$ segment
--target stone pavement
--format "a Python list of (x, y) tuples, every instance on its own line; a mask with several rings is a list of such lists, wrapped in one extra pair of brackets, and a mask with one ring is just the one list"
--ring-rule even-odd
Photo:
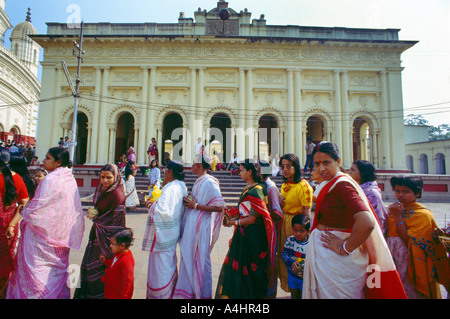
[[(133, 229), (135, 237), (134, 245), (131, 248), (135, 261), (135, 287), (133, 299), (145, 299), (146, 295), (147, 268), (148, 262), (148, 252), (143, 251), (141, 247), (147, 219), (147, 215), (142, 213), (127, 212), (127, 226)], [(228, 250), (228, 243), (231, 238), (233, 232), (233, 228), (222, 227), (219, 238), (214, 247), (211, 253), (211, 257), (213, 277), (213, 294), (214, 296), (217, 281), (224, 258)], [(450, 204), (446, 203), (424, 203), (432, 212), (439, 226), (444, 228), (445, 222), (450, 223)], [(86, 218), (85, 236), (84, 234), (82, 245), (80, 250), (71, 250), (70, 257), (70, 263), (81, 265), (82, 260), (92, 222)], [(290, 299), (290, 293), (286, 293), (279, 286), (277, 294), (277, 299)], [(443, 288), (443, 295), (446, 296), (445, 290)], [(386, 205), (391, 204), (386, 201)]]

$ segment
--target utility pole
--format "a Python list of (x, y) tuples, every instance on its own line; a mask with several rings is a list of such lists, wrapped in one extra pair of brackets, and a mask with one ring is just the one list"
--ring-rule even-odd
[(74, 105), (72, 126), (71, 135), (69, 145), (69, 149), (70, 159), (73, 163), (74, 159), (76, 142), (77, 116), (78, 109), (79, 89), (80, 81), (81, 83), (80, 76), (81, 66), (82, 60), (82, 56), (84, 52), (82, 48), (83, 40), (83, 22), (81, 22), (79, 45), (75, 40), (74, 43), (75, 48), (73, 52), (75, 56), (75, 49), (78, 50), (77, 57), (77, 72), (75, 82), (75, 89), (74, 87), (65, 63), (64, 61), (61, 61), (67, 80), (71, 88), (74, 99)]

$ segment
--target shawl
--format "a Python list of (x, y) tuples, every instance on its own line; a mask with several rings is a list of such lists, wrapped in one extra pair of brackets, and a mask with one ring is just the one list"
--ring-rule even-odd
[(183, 197), (188, 195), (187, 189), (185, 183), (178, 180), (174, 180), (166, 185), (162, 188), (160, 197), (151, 205), (148, 214), (146, 229), (144, 235), (142, 250), (151, 252), (158, 251), (167, 251), (175, 248), (180, 236), (181, 221), (184, 210)]
[(373, 208), (380, 223), (381, 228), (384, 234), (386, 228), (386, 224), (388, 216), (387, 210), (383, 202), (382, 197), (381, 190), (380, 190), (376, 181), (370, 181), (372, 182), (367, 182), (360, 185), (361, 188), (367, 197)]
[(136, 156), (135, 151), (133, 147), (130, 147), (129, 152), (129, 154), (127, 156), (127, 160), (129, 161), (136, 162)]
[[(194, 199), (202, 205), (211, 206), (225, 206), (225, 203), (221, 194), (219, 186), (219, 181), (214, 177), (206, 173), (205, 175), (199, 178), (194, 184), (192, 190), (192, 195)], [(207, 215), (211, 215), (211, 227), (210, 250), (212, 250), (219, 236), (219, 233), (223, 216), (222, 212), (208, 212), (200, 211), (198, 218), (198, 226), (201, 222)], [(189, 211), (185, 211), (185, 216), (188, 216)], [(210, 188), (201, 187), (203, 186), (210, 187)]]
[(270, 262), (268, 263), (269, 269), (270, 274), (268, 274), (270, 278), (272, 275), (275, 258), (276, 232), (275, 227), (266, 204), (265, 198), (262, 198), (256, 194), (253, 190), (262, 190), (265, 194), (265, 188), (262, 184), (257, 184), (246, 187), (241, 195), (238, 206), (239, 208), (239, 212), (244, 216), (249, 214), (252, 209), (262, 215), (267, 235), (268, 249)]
[(125, 215), (125, 200), (124, 187), (121, 175), (116, 164), (110, 164), (114, 170), (114, 183), (106, 189), (99, 181), (99, 183), (94, 194), (93, 201), (94, 206), (99, 212), (97, 216), (92, 220), (95, 233), (102, 251), (106, 258), (112, 258), (113, 254), (110, 248), (110, 243), (109, 238), (112, 232), (124, 227), (120, 225), (125, 225), (124, 217)]
[[(432, 233), (437, 227), (434, 217), (430, 210), (420, 203), (414, 202), (404, 206), (403, 220), (407, 229), (407, 234), (410, 239), (408, 243), (409, 260), (407, 280), (412, 283), (419, 292), (430, 298), (437, 298), (440, 294), (436, 282), (442, 283), (448, 291), (449, 287), (450, 276), (449, 261), (446, 252), (442, 244), (432, 238)], [(398, 237), (394, 217), (390, 215), (388, 221), (388, 237)]]
[(26, 224), (31, 230), (48, 242), (56, 246), (67, 247), (79, 250), (84, 232), (84, 215), (81, 200), (76, 182), (71, 170), (65, 167), (59, 167), (46, 176), (37, 187), (34, 197), (22, 211), (22, 222)]
[[(180, 246), (181, 260), (180, 265), (179, 276), (174, 294), (174, 298), (212, 298), (212, 276), (211, 269), (210, 254), (219, 236), (223, 214), (222, 212), (210, 212), (187, 208), (183, 216)], [(192, 196), (199, 205), (224, 207), (225, 203), (221, 194), (218, 180), (209, 174), (205, 174), (197, 179), (192, 188)]]
[[(317, 217), (321, 204), (326, 196), (338, 182), (348, 182), (356, 189), (360, 197), (367, 206), (367, 210), (375, 223), (375, 226), (368, 238), (363, 244), (365, 249), (368, 253), (369, 257), (369, 266), (374, 265), (377, 267), (372, 267), (374, 272), (371, 276), (375, 276), (380, 279), (380, 284), (373, 287), (369, 287), (369, 282), (366, 282), (365, 295), (367, 299), (406, 299), (407, 297), (388, 247), (385, 240), (375, 213), (370, 203), (359, 185), (351, 178), (348, 175), (338, 172), (334, 178), (324, 184), (320, 192), (316, 201), (316, 215)], [(318, 227), (318, 218), (315, 216), (311, 230), (311, 232)]]

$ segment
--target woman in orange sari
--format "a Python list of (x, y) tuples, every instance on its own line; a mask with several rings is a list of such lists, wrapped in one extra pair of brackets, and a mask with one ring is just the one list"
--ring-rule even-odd
[[(422, 178), (400, 176), (392, 177), (390, 181), (398, 201), (388, 206), (389, 214), (387, 226), (387, 242), (406, 292), (409, 299), (441, 299), (441, 294), (438, 282), (442, 283), (448, 291), (449, 287), (448, 268), (448, 260), (444, 247), (432, 239), (432, 233), (437, 227), (434, 217), (430, 210), (416, 200), (421, 197), (423, 186)], [(441, 269), (439, 265), (445, 265)]]

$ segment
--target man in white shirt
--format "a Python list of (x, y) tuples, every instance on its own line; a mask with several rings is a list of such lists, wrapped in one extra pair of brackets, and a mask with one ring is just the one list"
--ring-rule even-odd
[(237, 158), (237, 154), (235, 153), (234, 152), (233, 157), (230, 161), (227, 167), (227, 169), (228, 171), (234, 162), (235, 162), (239, 164), (239, 159)]
[(194, 152), (194, 156), (200, 153), (201, 152), (201, 148), (203, 145), (201, 137), (200, 138), (199, 136), (198, 141), (195, 145)]

